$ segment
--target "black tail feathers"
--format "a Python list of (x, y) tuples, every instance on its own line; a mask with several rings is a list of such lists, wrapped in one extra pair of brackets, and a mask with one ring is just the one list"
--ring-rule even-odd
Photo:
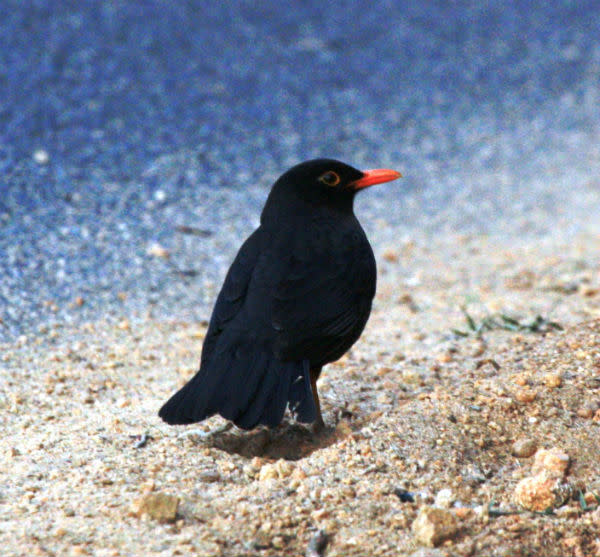
[(209, 365), (202, 369), (180, 390), (173, 395), (160, 409), (159, 416), (168, 424), (188, 424), (198, 422), (218, 413), (241, 428), (250, 429), (262, 424), (272, 428), (281, 422), (288, 403), (297, 420), (306, 423), (312, 422), (318, 417), (311, 389), (308, 362), (281, 362), (266, 350), (257, 350), (256, 346), (247, 346), (248, 350), (233, 350), (225, 357), (212, 359)]
[(187, 384), (173, 395), (160, 409), (158, 415), (162, 420), (171, 425), (189, 424), (198, 422), (209, 417), (216, 412), (209, 413), (206, 408), (195, 403), (195, 393), (202, 389), (201, 384), (200, 372), (198, 372)]

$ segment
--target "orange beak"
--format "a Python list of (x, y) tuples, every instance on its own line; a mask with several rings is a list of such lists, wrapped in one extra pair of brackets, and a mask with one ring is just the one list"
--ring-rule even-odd
[(353, 189), (358, 190), (374, 185), (395, 180), (403, 176), (399, 172), (387, 169), (375, 169), (363, 171), (363, 177), (349, 184)]

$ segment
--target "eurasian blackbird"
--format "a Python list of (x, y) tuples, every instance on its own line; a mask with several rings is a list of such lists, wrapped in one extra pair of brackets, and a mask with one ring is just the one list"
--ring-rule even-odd
[(286, 172), (273, 185), (261, 215), (260, 225), (243, 244), (229, 270), (215, 305), (204, 342), (199, 371), (184, 387), (173, 395), (161, 408), (159, 415), (168, 424), (187, 424), (201, 421), (217, 413), (246, 430), (261, 424), (273, 427), (281, 423), (287, 404), (298, 421), (305, 423), (315, 422), (315, 428), (324, 427), (316, 383), (324, 365), (338, 359), (357, 341), (367, 322), (376, 288), (376, 264), (370, 244), (353, 211), (353, 202), (356, 192), (369, 186), (397, 179), (401, 173), (385, 169), (361, 171), (335, 160), (317, 159), (298, 164)]

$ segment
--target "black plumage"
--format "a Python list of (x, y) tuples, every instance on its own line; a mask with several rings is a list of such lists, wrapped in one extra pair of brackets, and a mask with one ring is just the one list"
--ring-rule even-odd
[(187, 424), (200, 421), (217, 413), (246, 430), (261, 424), (273, 427), (280, 423), (288, 405), (298, 421), (323, 425), (315, 383), (324, 364), (337, 360), (357, 341), (369, 317), (376, 284), (376, 268), (373, 253), (365, 234), (353, 212), (353, 199), (358, 189), (400, 177), (395, 171), (381, 170), (362, 172), (336, 160), (318, 159), (297, 165), (281, 176), (273, 186), (262, 213), (260, 226), (242, 245), (228, 273), (215, 305), (203, 347), (199, 372), (166, 402), (158, 414), (169, 424)]

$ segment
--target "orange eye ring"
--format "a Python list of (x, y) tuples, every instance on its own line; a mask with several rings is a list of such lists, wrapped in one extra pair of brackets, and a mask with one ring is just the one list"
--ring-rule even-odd
[(334, 187), (338, 185), (341, 180), (338, 174), (332, 171), (328, 171), (319, 177), (318, 180), (322, 183), (330, 187)]

